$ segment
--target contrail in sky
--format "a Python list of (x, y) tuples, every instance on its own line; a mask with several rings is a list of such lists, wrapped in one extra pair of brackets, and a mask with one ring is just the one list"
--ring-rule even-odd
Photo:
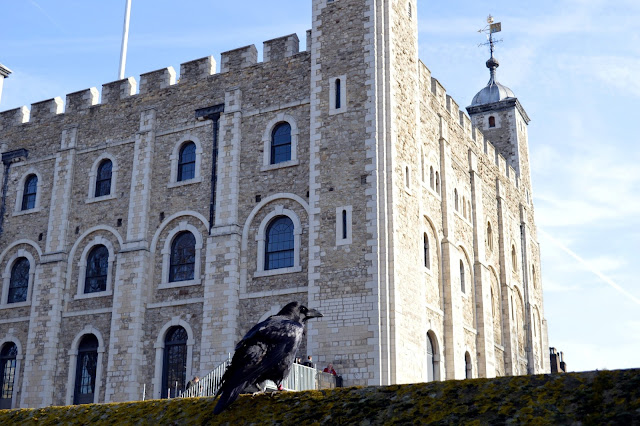
[(55, 21), (53, 19), (35, 0), (30, 0), (30, 1), (36, 8), (40, 10), (40, 11), (50, 22), (64, 33), (66, 33), (66, 30), (60, 25)]
[(588, 262), (566, 246), (543, 230), (538, 229), (541, 234), (542, 234), (560, 248), (576, 260), (585, 267), (585, 268), (593, 273), (606, 283), (622, 294), (628, 297), (634, 302), (640, 306), (640, 299), (635, 296), (616, 283), (611, 279), (596, 269)]

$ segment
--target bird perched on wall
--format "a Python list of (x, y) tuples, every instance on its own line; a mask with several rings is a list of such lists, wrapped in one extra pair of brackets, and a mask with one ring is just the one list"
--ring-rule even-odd
[(323, 317), (321, 313), (314, 309), (310, 309), (298, 302), (291, 302), (281, 309), (277, 314), (273, 315), (251, 328), (237, 345), (231, 363), (227, 368), (222, 378), (222, 384), (215, 396), (221, 396), (214, 410), (214, 414), (218, 414), (237, 399), (238, 395), (249, 386), (254, 385), (261, 389), (261, 384), (267, 380), (272, 380), (282, 391), (282, 383), (289, 373), (302, 340), (306, 321), (312, 318)]

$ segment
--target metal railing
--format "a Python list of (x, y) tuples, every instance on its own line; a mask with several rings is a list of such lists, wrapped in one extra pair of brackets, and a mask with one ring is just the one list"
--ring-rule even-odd
[[(335, 376), (321, 372), (311, 367), (307, 367), (297, 363), (293, 365), (289, 375), (282, 383), (284, 389), (290, 391), (299, 391), (321, 389), (334, 388), (336, 384)], [(200, 380), (197, 384), (193, 385), (179, 396), (184, 397), (207, 397), (214, 396), (221, 384), (222, 377), (227, 367), (231, 361), (231, 357)], [(267, 381), (265, 388), (271, 390), (277, 390), (276, 384), (271, 381)]]
[(191, 397), (214, 396), (220, 387), (223, 375), (227, 367), (231, 362), (231, 358), (229, 354), (229, 358), (219, 365), (212, 371), (200, 379), (198, 383), (193, 384), (180, 395), (182, 398)]

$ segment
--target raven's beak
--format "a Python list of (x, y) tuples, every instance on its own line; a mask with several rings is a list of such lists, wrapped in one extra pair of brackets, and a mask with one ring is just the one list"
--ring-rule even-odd
[(309, 309), (307, 313), (306, 314), (307, 319), (323, 317), (323, 314), (322, 314), (318, 311), (314, 309)]

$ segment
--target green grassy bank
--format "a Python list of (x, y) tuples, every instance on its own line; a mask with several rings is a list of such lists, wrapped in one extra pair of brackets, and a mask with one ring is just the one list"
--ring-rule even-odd
[(0, 425), (111, 424), (115, 425), (256, 424), (306, 425), (313, 424), (418, 424), (432, 422), (436, 424), (593, 424), (640, 425), (640, 369), (624, 370), (466, 380), (377, 387), (345, 388), (324, 391), (284, 392), (274, 395), (242, 396), (224, 412), (217, 417), (212, 414), (216, 399), (208, 398), (177, 399), (34, 409), (0, 410)]

